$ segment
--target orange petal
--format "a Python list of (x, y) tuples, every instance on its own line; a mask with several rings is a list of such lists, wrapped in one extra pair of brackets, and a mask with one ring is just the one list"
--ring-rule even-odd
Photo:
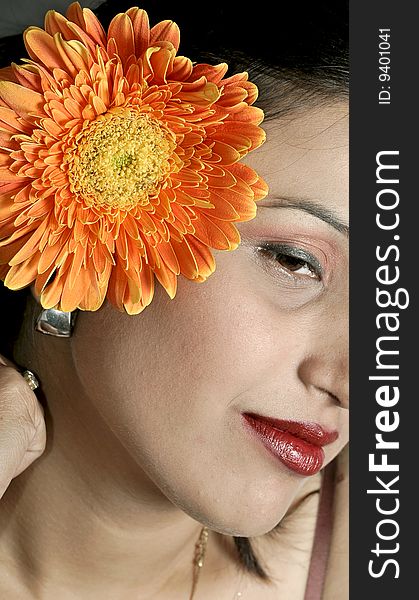
[(124, 311), (123, 300), (128, 283), (126, 275), (124, 269), (123, 269), (119, 260), (117, 260), (115, 267), (112, 269), (109, 281), (107, 296), (110, 302), (117, 308), (121, 311)]
[(193, 222), (193, 225), (195, 230), (194, 235), (197, 239), (211, 248), (223, 250), (231, 250), (235, 248), (240, 241), (239, 234), (234, 224), (212, 218), (208, 218), (202, 211), (197, 220)]
[(127, 14), (132, 21), (134, 33), (135, 47), (135, 52), (138, 57), (142, 55), (149, 46), (150, 42), (150, 31), (148, 15), (145, 10), (134, 7), (127, 11)]
[(17, 113), (22, 116), (26, 116), (30, 114), (42, 115), (45, 102), (44, 97), (40, 94), (13, 82), (0, 81), (0, 98), (11, 108)]
[(41, 79), (39, 74), (36, 68), (32, 65), (18, 65), (13, 63), (13, 67), (15, 74), (16, 81), (22, 85), (30, 88), (35, 91), (42, 92)]
[(180, 33), (179, 28), (176, 23), (170, 20), (164, 20), (156, 25), (151, 29), (150, 36), (150, 45), (158, 41), (167, 41), (173, 44), (173, 45), (177, 53), (179, 48), (180, 40)]
[(208, 229), (211, 226), (216, 228), (223, 233), (228, 240), (229, 244), (229, 250), (234, 250), (239, 245), (241, 240), (239, 231), (238, 230), (234, 223), (229, 222), (218, 219), (215, 215), (210, 218), (206, 215), (202, 214), (201, 217), (205, 222)]
[(124, 64), (132, 54), (135, 54), (135, 45), (133, 23), (127, 14), (122, 13), (115, 16), (110, 23), (108, 31), (108, 38), (114, 38), (117, 46), (119, 55)]
[(216, 265), (214, 257), (210, 249), (207, 245), (203, 244), (193, 236), (189, 235), (186, 237), (198, 267), (199, 275), (195, 278), (198, 282), (204, 280), (215, 271)]
[[(14, 173), (10, 171), (8, 167), (0, 167), (0, 182), (1, 184), (17, 182), (19, 181), (19, 178)], [(21, 179), (20, 178), (21, 184), (25, 182)]]
[(0, 182), (0, 197), (2, 197), (10, 193), (14, 193), (16, 194), (21, 190), (22, 186), (18, 179), (15, 183), (9, 182), (4, 184)]
[(185, 81), (189, 78), (192, 73), (193, 68), (193, 64), (191, 60), (183, 56), (178, 56), (174, 59), (171, 71), (169, 72), (170, 76), (169, 79), (179, 81)]
[(61, 295), (64, 283), (63, 279), (60, 275), (59, 269), (52, 283), (48, 284), (42, 292), (40, 296), (40, 303), (44, 309), (54, 308), (58, 305)]
[(153, 272), (149, 266), (143, 263), (143, 267), (140, 273), (141, 282), (142, 290), (142, 302), (144, 306), (149, 305), (153, 298), (154, 292), (154, 276)]
[(99, 309), (103, 303), (106, 296), (111, 269), (111, 264), (106, 270), (103, 276), (105, 282), (101, 285), (94, 270), (92, 265), (89, 265), (86, 269), (82, 268), (80, 272), (80, 283), (79, 285), (80, 289), (84, 290), (84, 296), (77, 304), (82, 310), (95, 311)]
[(60, 306), (59, 310), (66, 312), (71, 312), (77, 308), (79, 304), (82, 300), (86, 293), (86, 291), (79, 285), (75, 286), (74, 288), (70, 288), (68, 276), (63, 276), (64, 282), (60, 302)]
[(31, 231), (24, 236), (19, 239), (15, 240), (8, 244), (3, 247), (0, 247), (0, 264), (8, 263), (19, 250), (25, 242), (30, 238)]
[(103, 114), (107, 111), (107, 107), (101, 98), (97, 96), (93, 96), (92, 100), (93, 108), (97, 116), (98, 115)]
[(52, 266), (61, 250), (62, 244), (58, 242), (51, 246), (47, 244), (42, 251), (38, 267), (38, 273), (42, 274), (49, 270)]
[(171, 242), (174, 252), (175, 252), (180, 265), (180, 272), (186, 277), (190, 279), (194, 279), (198, 275), (199, 271), (198, 265), (195, 259), (194, 254), (185, 236), (181, 242), (173, 239), (172, 238)]
[(224, 165), (231, 165), (237, 162), (241, 157), (239, 152), (234, 148), (228, 144), (220, 141), (216, 141), (212, 149), (213, 152), (221, 157), (221, 163)]
[(150, 57), (149, 63), (154, 74), (153, 82), (158, 83), (166, 83), (166, 75), (168, 71), (170, 72), (174, 56), (174, 52), (160, 47), (158, 51), (153, 53)]
[[(180, 93), (179, 91), (178, 97), (185, 102), (190, 102), (198, 106), (206, 106), (215, 102), (216, 102), (220, 95), (219, 89), (214, 83), (209, 82), (204, 84), (201, 88), (196, 91), (184, 90), (185, 85)], [(197, 86), (201, 84), (201, 79), (196, 82)]]
[(45, 221), (36, 229), (32, 235), (15, 255), (9, 262), (10, 266), (14, 266), (26, 261), (32, 256), (38, 252), (38, 248), (40, 240), (42, 236), (48, 225), (48, 221), (46, 218)]
[(3, 152), (3, 154), (0, 150), (0, 166), (3, 167), (9, 167), (12, 163), (13, 162), (9, 153), (10, 152)]
[[(231, 188), (217, 189), (211, 189), (211, 199), (216, 206), (216, 210), (213, 214), (218, 218), (222, 219), (224, 211), (229, 210), (226, 206), (226, 203), (231, 206), (234, 211), (238, 216), (240, 220), (249, 220), (256, 215), (256, 206), (253, 200), (251, 190), (250, 188), (242, 190), (238, 189), (237, 185)], [(210, 214), (209, 210), (205, 214)], [(237, 219), (228, 219), (232, 221)]]
[(64, 106), (66, 109), (74, 118), (79, 119), (82, 117), (82, 109), (79, 103), (78, 103), (72, 98), (66, 98), (64, 101)]
[(227, 107), (233, 106), (242, 102), (246, 99), (248, 95), (246, 90), (238, 86), (232, 86), (224, 89), (218, 103), (220, 106)]
[(237, 121), (245, 123), (252, 123), (255, 125), (259, 125), (263, 121), (264, 117), (264, 112), (260, 108), (253, 106), (249, 106), (244, 104), (243, 108), (239, 111), (229, 114), (227, 121), (229, 122), (233, 121)]
[(91, 9), (87, 8), (82, 9), (78, 2), (73, 2), (66, 11), (66, 16), (69, 20), (75, 23), (92, 38), (94, 42), (103, 48), (106, 46), (106, 34), (100, 22)]
[(85, 256), (85, 250), (81, 244), (76, 247), (76, 251), (70, 255), (72, 260), (71, 259), (71, 264), (68, 275), (68, 286), (70, 290), (72, 290), (80, 273), (81, 268), (82, 268)]
[(13, 67), (12, 66), (5, 67), (0, 69), (0, 80), (13, 81), (15, 81), (15, 75)]
[(84, 29), (85, 27), (85, 21), (84, 17), (83, 10), (79, 2), (78, 1), (70, 4), (66, 12), (66, 16), (68, 20), (72, 21), (77, 24)]
[(61, 14), (54, 10), (48, 10), (45, 15), (44, 22), (44, 28), (49, 35), (53, 36), (57, 33), (61, 33), (64, 39), (68, 40), (73, 38), (73, 34), (71, 30), (68, 25), (68, 20)]
[(244, 134), (241, 127), (242, 123), (238, 123), (232, 128), (232, 124), (228, 127), (224, 124), (215, 131), (211, 138), (215, 141), (220, 141), (236, 149), (240, 153), (241, 157), (251, 150), (252, 143), (251, 139)]
[(55, 266), (51, 266), (51, 268), (45, 272), (41, 274), (39, 272), (39, 264), (38, 266), (38, 274), (35, 281), (35, 293), (39, 298), (41, 295), (43, 290), (51, 276), (55, 268)]
[(139, 223), (137, 221), (131, 214), (127, 214), (127, 215), (123, 222), (123, 225), (125, 228), (130, 237), (136, 240), (140, 239), (139, 231), (138, 227)]
[(125, 231), (121, 229), (115, 243), (116, 251), (123, 265), (125, 270), (128, 269), (129, 261), (129, 247)]
[(74, 77), (81, 71), (88, 68), (89, 64), (89, 55), (87, 50), (81, 42), (74, 40), (68, 42), (63, 39), (61, 34), (57, 33), (54, 37), (54, 41), (59, 55), (64, 65), (67, 72)]
[(204, 63), (199, 63), (193, 67), (193, 72), (190, 77), (190, 80), (194, 80), (198, 79), (203, 76), (209, 81), (214, 83), (219, 84), (226, 73), (228, 69), (228, 65), (225, 63), (221, 63), (217, 65), (211, 65)]
[(222, 220), (235, 221), (240, 219), (240, 215), (230, 203), (227, 199), (223, 197), (222, 193), (218, 193), (217, 194), (218, 190), (211, 190), (211, 197), (214, 208), (207, 208), (201, 209), (205, 214), (209, 215), (213, 215)]
[[(151, 270), (147, 266), (147, 270), (143, 268), (139, 278), (134, 282), (128, 279), (128, 285), (123, 302), (125, 310), (129, 315), (136, 315), (143, 311), (147, 305), (151, 302), (154, 292), (154, 276)], [(144, 277), (144, 271), (148, 275)]]
[(237, 163), (230, 166), (229, 169), (235, 176), (235, 177), (240, 179), (244, 181), (249, 187), (256, 183), (259, 177), (255, 170), (248, 166), (242, 163)]
[(21, 289), (31, 284), (37, 275), (37, 268), (39, 260), (39, 252), (20, 264), (11, 267), (7, 274), (4, 282), (5, 286), (13, 290)]
[(172, 300), (175, 297), (177, 289), (177, 276), (168, 268), (164, 265), (158, 267), (157, 264), (154, 268), (154, 272), (157, 278), (160, 283), (164, 288)]
[[(13, 201), (12, 201), (8, 198), (4, 198), (4, 199), (0, 197), (0, 223), (5, 220), (11, 217), (11, 208), (13, 205)], [(0, 238), (3, 237), (1, 227), (0, 229)]]
[(170, 242), (166, 242), (162, 241), (164, 242), (159, 243), (156, 249), (164, 261), (167, 267), (173, 271), (177, 275), (179, 274), (181, 269), (180, 264), (178, 260), (177, 254), (175, 253), (174, 248)]
[(55, 42), (53, 37), (43, 30), (37, 27), (29, 27), (24, 33), (24, 40), (27, 51), (30, 56), (34, 61), (43, 63), (51, 72), (53, 68), (66, 68), (59, 56)]
[(53, 36), (57, 33), (61, 34), (64, 40), (68, 41), (73, 40), (77, 40), (83, 43), (94, 56), (95, 54), (96, 45), (94, 41), (80, 26), (75, 23), (70, 21), (62, 15), (54, 10), (51, 10), (46, 13), (45, 20), (45, 29), (49, 34)]
[(113, 257), (109, 252), (108, 248), (105, 244), (97, 243), (93, 250), (93, 255), (92, 255), (94, 266), (98, 274), (102, 275), (104, 272), (108, 263), (115, 265), (116, 263)]
[(123, 302), (125, 310), (129, 315), (135, 314), (135, 307), (142, 307), (142, 293), (140, 281), (138, 275), (135, 281), (130, 278), (127, 279), (128, 285), (125, 291), (125, 295), (123, 299)]
[(2, 130), (6, 129), (10, 133), (24, 132), (25, 130), (24, 126), (20, 122), (19, 118), (15, 111), (10, 108), (8, 108), (0, 105), (0, 126)]
[(255, 201), (261, 200), (267, 196), (269, 192), (269, 188), (267, 183), (260, 177), (259, 176), (257, 182), (251, 185), (251, 187), (253, 191), (255, 196), (254, 197)]
[(230, 187), (234, 186), (236, 182), (234, 175), (227, 169), (223, 170), (221, 175), (217, 172), (213, 174), (210, 171), (206, 172), (207, 182), (209, 187), (221, 188)]

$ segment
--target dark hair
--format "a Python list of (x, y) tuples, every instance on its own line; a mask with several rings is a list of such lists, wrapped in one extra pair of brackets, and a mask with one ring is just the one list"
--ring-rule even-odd
[[(228, 74), (247, 71), (252, 82), (256, 83), (260, 92), (257, 105), (265, 111), (265, 119), (272, 119), (312, 105), (324, 104), (349, 94), (348, 0), (312, 1), (294, 3), (285, 2), (270, 13), (270, 3), (259, 3), (248, 9), (249, 5), (237, 7), (237, 2), (209, 2), (200, 14), (197, 1), (167, 2), (160, 0), (156, 2), (143, 1), (139, 4), (148, 12), (152, 24), (170, 18), (179, 24), (181, 32), (181, 53), (194, 61), (211, 63), (226, 62), (230, 65)], [(7, 351), (12, 356), (13, 342), (17, 335), (27, 291), (9, 293), (0, 283), (0, 301), (2, 314), (7, 316), (0, 339), (0, 352)], [(249, 538), (233, 537), (241, 564), (245, 570), (267, 581), (269, 577), (255, 555)], [(0, 39), (0, 66), (6, 66), (26, 55), (21, 35)], [(98, 7), (95, 11), (105, 28), (116, 13), (125, 11), (134, 4), (132, 0), (108, 0)]]

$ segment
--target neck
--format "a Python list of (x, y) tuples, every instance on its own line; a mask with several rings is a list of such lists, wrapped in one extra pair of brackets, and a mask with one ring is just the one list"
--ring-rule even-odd
[[(0, 529), (4, 532), (0, 540), (0, 562), (5, 558), (10, 572), (36, 597), (42, 588), (43, 598), (63, 597), (63, 591), (74, 591), (76, 597), (90, 598), (107, 597), (123, 597), (124, 592), (140, 590), (144, 597), (157, 597), (163, 588), (175, 589), (181, 587), (184, 599), (192, 584), (192, 560), (201, 525), (173, 505), (150, 480), (112, 433), (92, 406), (87, 403), (78, 402), (61, 390), (74, 390), (74, 382), (65, 382), (50, 382), (45, 392), (54, 418), (46, 411), (48, 445), (42, 457), (12, 483), (0, 505)], [(86, 424), (96, 423), (93, 431)]]

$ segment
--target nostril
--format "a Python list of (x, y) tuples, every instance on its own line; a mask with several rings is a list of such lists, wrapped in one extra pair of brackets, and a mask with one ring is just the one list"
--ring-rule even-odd
[(335, 403), (343, 406), (344, 404), (342, 400), (340, 398), (330, 391), (324, 388), (318, 388), (320, 391), (328, 395)]
[(305, 358), (298, 367), (298, 378), (303, 383), (307, 390), (311, 389), (315, 389), (318, 394), (326, 395), (333, 400), (333, 404), (339, 405), (339, 407), (345, 408), (349, 408), (349, 395), (348, 366), (347, 362), (342, 360), (338, 353), (334, 353), (334, 358), (327, 354), (323, 354), (311, 355)]

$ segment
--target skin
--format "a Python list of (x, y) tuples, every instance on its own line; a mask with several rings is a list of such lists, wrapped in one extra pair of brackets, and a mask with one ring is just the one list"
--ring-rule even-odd
[[(174, 301), (158, 285), (152, 304), (138, 316), (123, 315), (106, 302), (98, 312), (79, 312), (75, 332), (70, 340), (35, 334), (29, 309), (16, 359), (38, 375), (46, 402), (47, 449), (40, 459), (13, 481), (0, 504), (0, 560), (8, 564), (3, 586), (12, 598), (181, 599), (186, 598), (191, 586), (190, 562), (202, 522), (211, 529), (208, 553), (196, 598), (229, 598), (240, 589), (249, 598), (303, 597), (317, 508), (320, 475), (308, 478), (296, 474), (270, 455), (244, 428), (241, 413), (248, 412), (284, 419), (314, 422), (339, 432), (338, 440), (325, 447), (326, 465), (341, 452), (348, 440), (348, 235), (306, 211), (314, 202), (341, 222), (348, 223), (348, 106), (343, 102), (305, 110), (265, 124), (269, 141), (244, 160), (263, 176), (270, 187), (270, 196), (259, 203), (258, 216), (250, 222), (237, 224), (243, 241), (235, 252), (215, 252), (217, 271), (202, 285), (181, 278)], [(239, 577), (230, 539), (219, 534), (258, 536), (257, 545), (277, 581), (268, 589), (252, 577)], [(262, 242), (286, 243), (311, 254), (323, 267), (322, 277), (317, 276), (301, 261), (294, 273), (258, 248)], [(344, 556), (343, 522), (335, 526), (340, 552)], [(286, 530), (267, 535), (288, 512)], [(34, 315), (41, 308), (31, 299)]]

